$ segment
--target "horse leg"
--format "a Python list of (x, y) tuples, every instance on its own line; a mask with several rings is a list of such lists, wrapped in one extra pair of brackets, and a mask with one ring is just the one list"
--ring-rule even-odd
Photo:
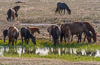
[(22, 42), (23, 44), (23, 37), (21, 35)]
[(82, 34), (81, 32), (79, 35), (80, 42), (81, 42)]
[(27, 40), (27, 45), (29, 41), (29, 37)]
[(17, 37), (15, 43), (16, 45), (17, 42)]
[(65, 43), (66, 45), (66, 36), (64, 36)]
[(84, 33), (85, 37), (84, 38), (83, 44), (85, 42), (86, 34)]
[(72, 34), (71, 41), (73, 41), (73, 36)]
[(14, 38), (12, 38), (12, 47), (14, 44)]
[(27, 42), (27, 38), (25, 36), (24, 40), (25, 38), (25, 44)]
[(65, 8), (64, 10), (64, 15), (65, 13)]
[(4, 44), (5, 42), (5, 37), (7, 36), (4, 36)]
[(11, 40), (11, 38), (9, 38), (9, 40), (8, 44), (10, 44)]
[(63, 37), (63, 33), (61, 33), (60, 38), (60, 42), (62, 42)]
[(51, 41), (51, 35), (49, 33), (49, 37), (50, 39), (49, 40)]

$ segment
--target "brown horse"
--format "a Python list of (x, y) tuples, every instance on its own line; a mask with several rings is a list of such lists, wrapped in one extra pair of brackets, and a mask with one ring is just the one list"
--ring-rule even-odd
[(93, 25), (92, 27), (91, 23), (87, 22), (81, 22), (86, 25), (86, 26), (89, 30), (90, 31), (91, 31), (93, 35), (93, 39), (95, 43), (97, 39), (97, 37), (96, 39), (97, 35), (96, 30), (95, 32)]
[(63, 28), (66, 28), (66, 26), (69, 27), (72, 35), (73, 36), (74, 34), (78, 35), (78, 43), (80, 39), (80, 43), (81, 41), (81, 36), (83, 32), (85, 32), (87, 36), (88, 42), (91, 42), (91, 35), (89, 31), (83, 23), (80, 23), (76, 22), (74, 23), (70, 23), (62, 24), (61, 27), (61, 35), (60, 40), (62, 43), (62, 39), (64, 35), (63, 30)]
[(49, 27), (48, 26), (47, 31), (49, 32), (50, 38), (52, 36), (54, 44), (55, 47), (56, 45), (57, 44), (60, 33), (60, 31), (58, 27), (59, 26), (53, 25)]
[(18, 17), (17, 11), (19, 10), (20, 6), (15, 6), (17, 7), (12, 8), (7, 11), (7, 15), (8, 15), (7, 19), (9, 22), (9, 18), (11, 22), (11, 17), (12, 17), (14, 21), (15, 17)]
[(24, 3), (26, 2), (18, 1), (16, 2), (14, 3)]
[(40, 33), (39, 28), (37, 27), (28, 27), (30, 26), (26, 27), (29, 29), (32, 34), (34, 34), (36, 31), (39, 35)]
[(11, 41), (13, 46), (14, 44), (14, 39), (16, 39), (15, 44), (17, 41), (17, 39), (19, 35), (19, 32), (17, 28), (13, 26), (10, 26), (8, 30), (8, 32), (9, 44)]
[[(97, 38), (96, 40), (97, 34), (94, 29), (94, 27), (90, 24), (92, 23), (86, 22), (79, 22), (75, 21), (78, 23), (82, 23), (86, 25), (85, 26), (89, 29), (88, 30), (92, 32), (93, 36), (92, 35), (94, 42), (96, 42)], [(85, 42), (86, 34), (85, 36), (84, 40)]]
[(71, 33), (70, 29), (71, 28), (67, 27), (62, 29), (63, 31), (65, 42), (66, 43), (66, 39), (68, 39), (68, 41), (67, 42), (70, 43)]

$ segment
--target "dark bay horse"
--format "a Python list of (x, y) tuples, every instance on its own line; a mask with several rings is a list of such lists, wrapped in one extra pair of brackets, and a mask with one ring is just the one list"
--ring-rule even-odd
[(5, 44), (5, 39), (8, 34), (7, 35), (8, 30), (4, 30), (3, 33), (4, 38), (4, 42)]
[(37, 27), (28, 27), (30, 26), (26, 27), (29, 29), (32, 34), (34, 34), (36, 31), (39, 35), (40, 33), (39, 28)]
[(71, 33), (72, 37), (73, 35), (77, 35), (78, 37), (78, 43), (80, 41), (81, 43), (81, 36), (83, 32), (85, 32), (87, 36), (87, 39), (90, 44), (91, 40), (91, 35), (89, 31), (86, 26), (82, 23), (74, 22), (75, 23), (70, 23), (62, 24), (61, 27), (61, 33), (60, 40), (62, 43), (62, 39), (64, 35), (63, 32), (63, 28), (66, 28), (66, 26), (70, 28)]
[(71, 33), (70, 28), (68, 27), (62, 28), (63, 32), (62, 32), (64, 36), (65, 42), (66, 43), (66, 38), (68, 41), (67, 42), (70, 43)]
[(14, 39), (16, 39), (15, 44), (17, 41), (17, 39), (19, 35), (19, 32), (17, 28), (13, 26), (10, 26), (8, 30), (8, 32), (9, 44), (11, 41), (13, 46), (14, 44)]
[(64, 11), (64, 15), (65, 13), (65, 8), (67, 10), (68, 14), (71, 14), (71, 11), (67, 4), (65, 3), (58, 2), (57, 5), (57, 7), (55, 13), (58, 12), (60, 13), (61, 10), (61, 14), (63, 9)]
[(11, 22), (11, 17), (12, 17), (14, 21), (15, 17), (18, 17), (18, 13), (17, 13), (20, 8), (20, 6), (15, 6), (17, 7), (12, 8), (7, 11), (7, 15), (8, 15), (7, 19), (9, 22), (9, 18)]
[(87, 22), (81, 22), (86, 25), (86, 26), (89, 30), (90, 31), (91, 31), (93, 35), (93, 39), (95, 43), (97, 39), (97, 34), (94, 28), (91, 23)]
[[(94, 27), (90, 24), (92, 23), (86, 22), (81, 22), (75, 21), (78, 23), (82, 23), (87, 27), (89, 31), (91, 31), (93, 36), (92, 36), (95, 43), (97, 39), (97, 34), (95, 30), (94, 31)], [(84, 40), (85, 42), (86, 34), (85, 36)]]
[(48, 26), (47, 30), (49, 34), (51, 40), (51, 36), (52, 36), (54, 44), (55, 47), (56, 45), (57, 44), (60, 33), (60, 31), (58, 27), (59, 26), (53, 25), (49, 27)]
[(28, 44), (29, 40), (29, 38), (31, 38), (33, 43), (36, 45), (35, 37), (33, 36), (27, 28), (21, 28), (21, 32), (22, 44), (23, 42), (23, 36), (24, 38), (26, 43)]

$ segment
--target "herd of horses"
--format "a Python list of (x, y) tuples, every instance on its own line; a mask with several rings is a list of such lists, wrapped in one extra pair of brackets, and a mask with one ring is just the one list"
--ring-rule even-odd
[[(56, 46), (56, 45), (59, 41), (58, 42), (60, 36), (60, 42), (62, 42), (64, 36), (64, 39), (66, 44), (66, 39), (68, 39), (67, 42), (70, 43), (70, 40), (73, 41), (73, 35), (77, 35), (78, 39), (77, 43), (78, 41), (78, 43), (81, 42), (82, 34), (83, 32), (84, 34), (84, 41), (82, 42), (85, 42), (86, 37), (89, 43), (91, 43), (91, 41), (92, 37), (93, 39), (93, 40), (95, 43), (97, 39), (97, 35), (95, 31), (93, 26), (88, 22), (72, 22), (74, 23), (69, 23), (61, 24), (60, 28), (58, 25), (51, 25), (51, 26), (47, 28), (47, 32), (49, 33), (50, 41), (51, 39), (51, 35), (54, 43), (54, 46)], [(21, 28), (20, 32), (22, 41), (23, 44), (23, 36), (26, 44), (27, 43), (28, 44), (30, 38), (31, 38), (33, 43), (36, 45), (36, 40), (34, 36), (34, 32), (38, 32), (36, 33), (40, 34), (40, 31), (38, 27), (28, 27), (30, 26)], [(14, 39), (16, 44), (17, 40), (17, 39), (19, 35), (19, 31), (16, 27), (12, 26), (10, 26), (8, 30), (4, 30), (3, 32), (4, 40), (5, 43), (5, 39), (7, 35), (9, 39), (9, 44), (11, 41), (13, 46), (14, 44)]]
[[(93, 38), (93, 41), (96, 42), (97, 38), (97, 33), (95, 31), (93, 26), (88, 22), (79, 22), (75, 21), (77, 22), (69, 23), (61, 24), (60, 29), (58, 26), (54, 25), (53, 25), (49, 27), (48, 27), (47, 31), (49, 32), (50, 40), (52, 35), (52, 37), (54, 42), (55, 47), (58, 41), (60, 35), (60, 42), (62, 42), (64, 36), (64, 39), (66, 44), (66, 39), (68, 39), (68, 43), (70, 43), (70, 38), (72, 42), (73, 40), (73, 35), (77, 35), (78, 39), (77, 43), (78, 41), (78, 43), (81, 42), (82, 34), (83, 32), (85, 36), (84, 38), (84, 42), (83, 40), (84, 43), (86, 38), (87, 38), (88, 42), (91, 43), (91, 39)], [(91, 32), (91, 33), (90, 34), (90, 32)], [(71, 36), (72, 36), (72, 37), (71, 38)]]
[(10, 26), (8, 29), (7, 31), (7, 29), (3, 31), (4, 41), (5, 43), (5, 39), (7, 35), (9, 39), (9, 44), (11, 41), (13, 46), (14, 45), (14, 41), (15, 41), (15, 45), (16, 44), (18, 36), (19, 36), (19, 32), (21, 35), (22, 42), (23, 44), (23, 39), (24, 37), (25, 43), (29, 44), (28, 43), (30, 38), (31, 38), (33, 43), (36, 45), (36, 41), (34, 40), (36, 40), (34, 36), (33, 37), (34, 32), (36, 32), (40, 33), (39, 28), (37, 27), (30, 27), (24, 28), (26, 27), (21, 28), (20, 33), (19, 30), (14, 26)]
[[(20, 8), (20, 6), (15, 6), (15, 7), (8, 10), (7, 13), (8, 17), (7, 18), (8, 21), (12, 21), (11, 20), (11, 17), (13, 21), (15, 18), (16, 17), (18, 17), (18, 11)], [(57, 5), (57, 9), (56, 7), (55, 13), (59, 12), (57, 13), (61, 14), (62, 13), (62, 10), (64, 10), (64, 14), (65, 14), (65, 10), (67, 10), (68, 14), (71, 14), (71, 11), (67, 4), (65, 3), (58, 2)], [(17, 1), (19, 2), (14, 2), (17, 3), (23, 3), (25, 2)], [(60, 12), (61, 10), (61, 13)], [(17, 19), (18, 21), (18, 18)], [(10, 20), (9, 20), (9, 19), (10, 19)]]
[[(78, 39), (77, 43), (78, 41), (78, 43), (81, 42), (82, 34), (83, 32), (85, 36), (84, 35), (84, 39), (83, 43), (84, 42), (86, 38), (87, 38), (87, 39), (90, 44), (91, 40), (92, 37), (95, 43), (97, 39), (96, 38), (97, 35), (92, 25), (88, 22), (72, 22), (74, 23), (69, 23), (61, 24), (60, 29), (59, 26), (55, 25), (53, 25), (47, 28), (47, 30), (49, 34), (50, 39), (51, 41), (51, 36), (52, 36), (54, 44), (55, 47), (58, 42), (59, 37), (60, 35), (60, 42), (62, 42), (64, 36), (64, 39), (66, 44), (66, 39), (68, 39), (68, 43), (70, 43), (70, 38), (72, 42), (73, 40), (73, 35), (77, 35)], [(36, 40), (34, 36), (34, 32), (37, 32), (39, 34), (40, 32), (38, 27), (29, 27), (25, 28), (26, 27), (22, 28), (21, 28), (20, 32), (22, 41), (23, 43), (23, 36), (24, 38), (26, 43), (28, 44), (30, 38), (31, 38), (33, 43), (36, 44)], [(16, 40), (15, 43), (17, 42), (17, 39), (19, 35), (19, 32), (17, 28), (13, 26), (10, 26), (8, 30), (4, 30), (3, 32), (4, 40), (5, 43), (5, 37), (8, 36), (9, 40), (9, 44), (11, 41), (13, 46), (14, 44), (14, 39)], [(64, 10), (64, 14), (65, 14), (65, 10), (67, 10), (68, 14), (71, 14), (71, 11), (67, 4), (65, 3), (58, 2), (57, 5), (57, 9), (56, 7), (55, 13), (57, 13), (58, 11), (59, 14), (63, 12), (61, 11)], [(14, 21), (15, 17), (18, 17), (18, 11), (20, 8), (20, 6), (15, 6), (17, 7), (12, 8), (7, 11), (7, 16), (8, 14), (7, 20), (9, 21), (10, 18), (10, 22), (12, 17)], [(23, 3), (19, 1), (17, 2), (15, 3)]]

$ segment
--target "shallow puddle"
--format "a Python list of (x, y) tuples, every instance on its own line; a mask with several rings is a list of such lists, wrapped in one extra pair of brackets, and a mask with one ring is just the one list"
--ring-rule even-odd
[(20, 46), (15, 46), (12, 48), (11, 48), (8, 46), (0, 46), (0, 56), (2, 56), (3, 57), (5, 53), (7, 54), (11, 53), (16, 54), (18, 54), (20, 57), (22, 53), (24, 54), (28, 53), (26, 54), (37, 54), (41, 56), (43, 56), (53, 54), (58, 54), (59, 55), (66, 54), (64, 55), (69, 54), (83, 55), (84, 56), (85, 55), (97, 57), (100, 57), (100, 50), (99, 49), (93, 50), (95, 49), (90, 50), (92, 49), (88, 50), (86, 49), (88, 48), (84, 49), (72, 48), (47, 48), (49, 47), (39, 48), (41, 47), (33, 48), (29, 47), (27, 48)]
[(38, 26), (46, 26), (55, 25), (57, 24), (51, 24), (41, 23), (43, 24), (39, 23), (33, 24), (22, 23), (19, 25), (27, 25)]

